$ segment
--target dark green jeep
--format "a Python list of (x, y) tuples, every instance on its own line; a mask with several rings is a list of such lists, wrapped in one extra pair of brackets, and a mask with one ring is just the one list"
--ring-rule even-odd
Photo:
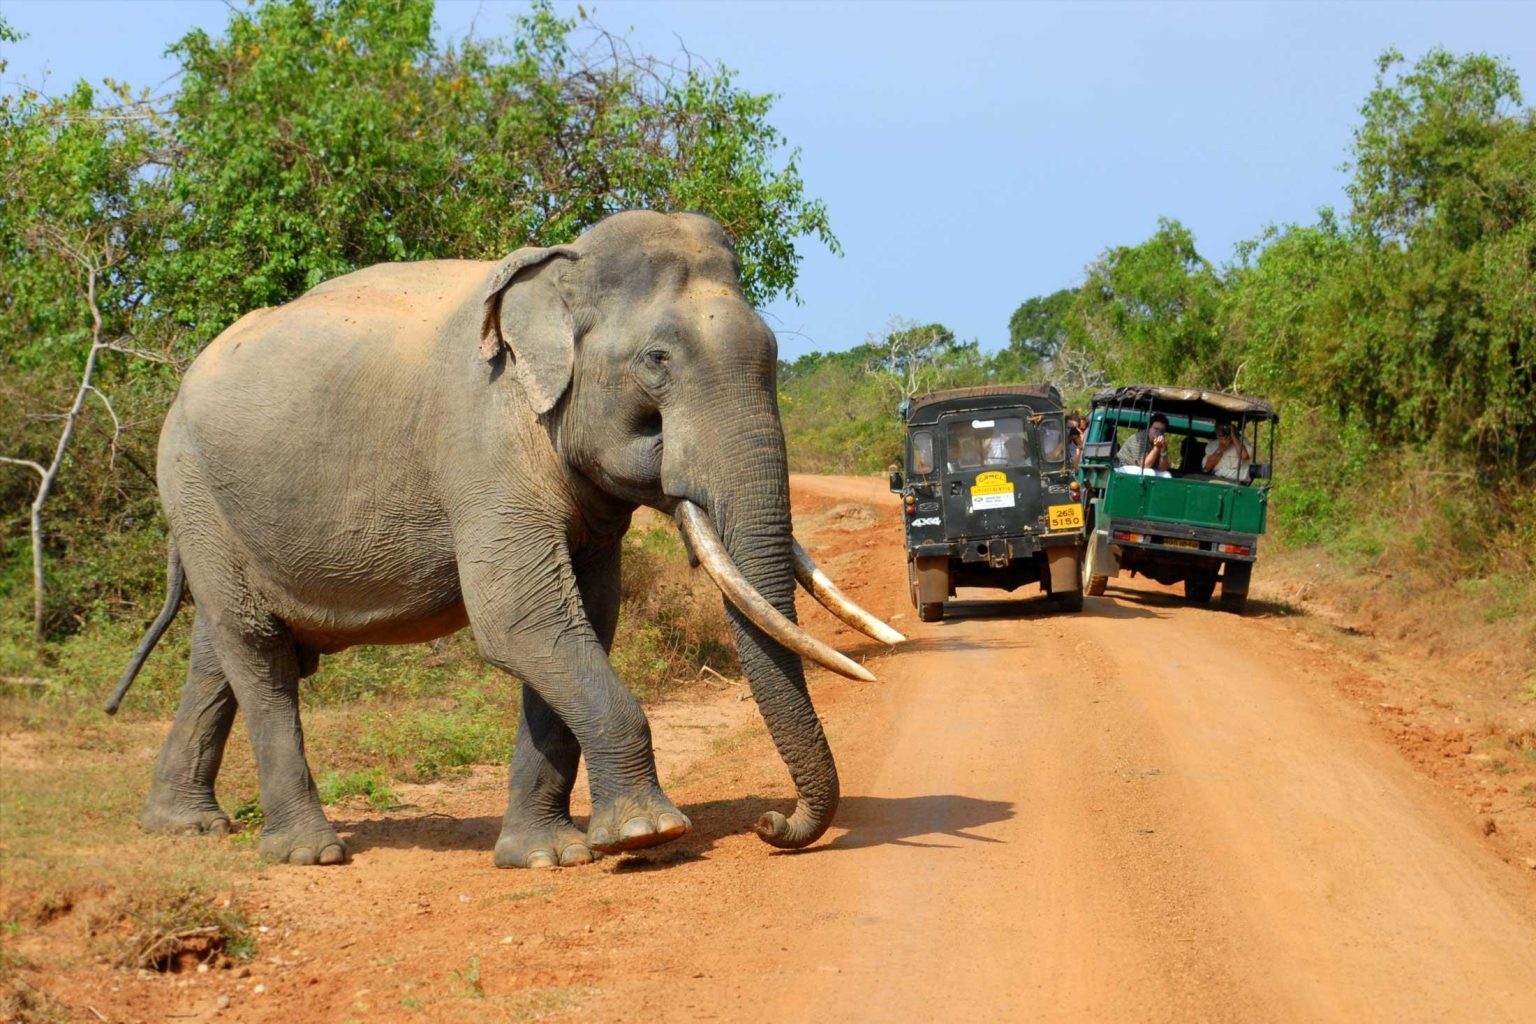
[(907, 427), (906, 474), (892, 472), (890, 489), (902, 495), (911, 596), (923, 622), (942, 619), (946, 600), (961, 586), (1012, 590), (1037, 582), (1065, 608), (1076, 611), (1082, 607), (1081, 570), (1083, 515), (1069, 461), (1060, 396), (1052, 386), (1041, 384), (965, 388), (932, 393), (903, 403), (900, 412)]
[(1265, 400), (1212, 391), (1151, 385), (1131, 385), (1095, 394), (1077, 476), (1087, 503), (1088, 537), (1082, 584), (1089, 595), (1103, 594), (1108, 580), (1123, 571), (1144, 575), (1162, 584), (1182, 583), (1188, 600), (1208, 602), (1221, 582), (1221, 607), (1237, 613), (1244, 608), (1259, 539), (1265, 529), (1277, 414)]

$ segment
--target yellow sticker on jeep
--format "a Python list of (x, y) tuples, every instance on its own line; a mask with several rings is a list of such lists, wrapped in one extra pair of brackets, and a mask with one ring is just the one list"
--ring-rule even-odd
[(973, 511), (978, 510), (1001, 508), (1012, 508), (1015, 504), (1015, 489), (1013, 483), (1009, 481), (1006, 474), (1000, 471), (987, 471), (978, 474), (971, 489), (971, 506)]
[(1054, 505), (1048, 507), (1048, 529), (1052, 531), (1062, 530), (1079, 529), (1083, 526), (1082, 505), (1075, 503), (1070, 504)]

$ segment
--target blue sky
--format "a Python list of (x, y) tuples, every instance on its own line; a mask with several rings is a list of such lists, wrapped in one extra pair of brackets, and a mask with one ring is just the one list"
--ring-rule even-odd
[[(1007, 320), (1021, 300), (1081, 282), (1084, 267), (1108, 246), (1141, 241), (1155, 229), (1158, 216), (1178, 217), (1194, 231), (1204, 255), (1219, 262), (1268, 224), (1312, 220), (1318, 207), (1341, 204), (1350, 136), (1381, 50), (1394, 46), (1412, 59), (1433, 45), (1502, 55), (1519, 71), (1530, 103), (1536, 96), (1536, 3), (1145, 3), (1135, 4), (612, 2), (584, 4), (612, 32), (629, 32), (635, 49), (672, 57), (680, 48), (739, 71), (742, 86), (779, 95), (771, 120), (801, 152), (808, 191), (824, 199), (846, 254), (835, 258), (814, 241), (802, 242), (801, 305), (780, 301), (767, 308), (785, 357), (857, 344), (895, 318), (942, 323), (989, 350), (1006, 342)], [(77, 78), (112, 77), (150, 86), (174, 73), (163, 48), (193, 24), (217, 31), (228, 15), (223, 2), (39, 2), (0, 0), (0, 12), (30, 38), (7, 49), (6, 89), (22, 78), (56, 92)], [(444, 36), (505, 34), (521, 3), (439, 2), (437, 20)]]

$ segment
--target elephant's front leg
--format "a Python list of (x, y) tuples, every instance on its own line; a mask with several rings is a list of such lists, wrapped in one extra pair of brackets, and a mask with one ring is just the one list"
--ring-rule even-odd
[[(495, 864), (500, 867), (547, 868), (591, 863), (593, 856), (584, 834), (570, 817), (570, 799), (575, 784), (581, 749), (574, 734), (533, 688), (524, 685), (518, 739), (511, 766), (508, 805), (495, 850)], [(620, 536), (613, 541), (576, 559), (574, 569), (585, 614), (604, 650), (611, 652), (620, 608)]]
[(684, 834), (692, 824), (660, 790), (645, 714), (614, 673), (607, 654), (617, 613), (617, 550), (611, 556), (612, 577), (597, 570), (578, 587), (576, 572), (560, 544), (539, 564), (507, 565), (491, 558), (460, 555), (464, 600), (483, 655), (525, 683), (522, 725), (509, 788), (509, 807), (495, 857), (498, 865), (579, 863), (581, 854), (569, 841), (576, 830), (564, 831), (578, 755), (585, 754), (591, 784), (593, 811), (586, 838), (586, 851), (617, 852), (656, 845)]

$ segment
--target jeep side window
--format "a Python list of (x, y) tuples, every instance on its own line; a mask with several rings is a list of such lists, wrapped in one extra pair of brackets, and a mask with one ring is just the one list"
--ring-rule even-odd
[(931, 473), (934, 467), (933, 440), (932, 433), (925, 431), (919, 431), (912, 435), (912, 462), (910, 473), (924, 475)]

